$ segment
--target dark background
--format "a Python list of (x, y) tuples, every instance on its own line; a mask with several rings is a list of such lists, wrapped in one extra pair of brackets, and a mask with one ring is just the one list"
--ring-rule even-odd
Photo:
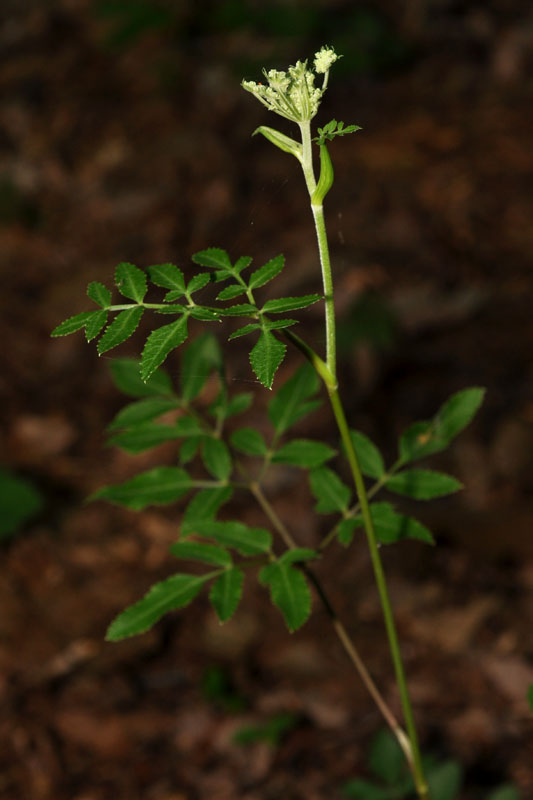
[[(436, 550), (413, 544), (388, 548), (385, 557), (424, 749), (442, 758), (456, 758), (465, 766), (464, 800), (484, 799), (492, 786), (514, 779), (524, 798), (533, 796), (531, 717), (525, 695), (533, 676), (533, 507), (533, 375), (531, 175), (533, 20), (528, 3), (516, 1), (284, 2), (132, 0), (3, 0), (0, 12), (0, 192), (2, 465), (32, 482), (44, 499), (41, 511), (2, 547), (0, 578), (1, 797), (7, 800), (194, 800), (341, 797), (340, 787), (350, 777), (365, 776), (369, 742), (382, 723), (320, 612), (293, 637), (252, 580), (236, 620), (221, 628), (202, 599), (142, 637), (117, 645), (103, 643), (107, 623), (154, 581), (173, 571), (167, 548), (176, 536), (178, 512), (152, 509), (140, 516), (83, 499), (95, 488), (172, 458), (170, 449), (133, 458), (105, 446), (104, 428), (123, 401), (111, 384), (107, 364), (80, 335), (50, 341), (48, 332), (65, 317), (88, 308), (84, 290), (91, 279), (109, 283), (119, 260), (142, 265), (173, 261), (186, 270), (194, 251), (215, 245), (262, 262), (282, 251), (288, 262), (277, 288), (286, 295), (316, 290), (316, 242), (298, 163), (251, 133), (259, 125), (279, 122), (239, 87), (242, 77), (259, 79), (261, 66), (283, 68), (328, 43), (345, 56), (334, 68), (317, 123), (336, 117), (364, 129), (331, 146), (337, 179), (326, 206), (338, 302), (344, 396), (352, 425), (366, 431), (392, 459), (397, 435), (410, 421), (431, 416), (450, 393), (470, 384), (487, 386), (487, 399), (478, 417), (450, 450), (430, 464), (454, 472), (467, 486), (460, 496), (416, 509), (438, 538)], [(320, 567), (338, 608), (394, 709), (398, 704), (368, 557), (361, 541)], [(269, 488), (302, 544), (313, 546), (323, 528), (314, 517), (305, 481), (294, 483), (292, 473)], [(239, 390), (258, 389), (250, 424), (261, 426), (267, 392), (254, 385), (242, 339), (228, 346), (231, 376)], [(235, 732), (273, 722), (287, 731), (269, 741), (234, 744)], [(329, 412), (315, 415), (315, 433), (336, 444)], [(320, 348), (320, 316), (314, 309), (302, 315)], [(242, 517), (264, 525), (255, 508), (240, 507)], [(119, 352), (137, 354), (142, 335)], [(294, 354), (281, 371), (285, 379), (299, 360)], [(178, 377), (180, 360), (172, 358), (170, 369)]]

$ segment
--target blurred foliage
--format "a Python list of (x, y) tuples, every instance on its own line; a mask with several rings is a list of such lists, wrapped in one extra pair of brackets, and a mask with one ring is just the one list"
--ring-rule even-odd
[(39, 491), (28, 481), (4, 469), (0, 469), (0, 539), (10, 538), (20, 532), (26, 522), (36, 515), (42, 508), (43, 500)]
[(227, 712), (235, 713), (243, 710), (247, 705), (245, 698), (240, 694), (236, 690), (227, 671), (219, 665), (210, 665), (205, 671), (202, 679), (201, 688), (205, 698), (211, 703), (222, 708)]
[(372, 291), (362, 294), (343, 317), (338, 326), (338, 344), (341, 354), (349, 354), (355, 345), (366, 344), (378, 351), (384, 351), (389, 349), (393, 346), (397, 333), (397, 323), (394, 315), (384, 299), (377, 293)]
[(0, 177), (0, 225), (9, 225), (15, 223), (19, 223), (29, 229), (34, 229), (39, 225), (40, 219), (40, 213), (38, 207), (27, 199), (15, 184), (9, 177), (4, 175)]
[(257, 742), (265, 742), (269, 744), (273, 747), (278, 747), (287, 733), (296, 727), (301, 718), (299, 715), (291, 712), (280, 712), (264, 722), (244, 727), (237, 731), (234, 736), (234, 741), (239, 744), (245, 745)]

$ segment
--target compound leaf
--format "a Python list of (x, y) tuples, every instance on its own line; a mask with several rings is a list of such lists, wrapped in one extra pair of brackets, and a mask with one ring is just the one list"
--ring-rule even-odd
[(283, 446), (273, 455), (272, 462), (284, 463), (305, 468), (313, 468), (321, 466), (322, 464), (333, 457), (336, 453), (332, 448), (320, 442), (303, 439), (294, 439)]
[(356, 430), (350, 430), (350, 435), (362, 473), (367, 476), (376, 479), (380, 479), (385, 473), (385, 466), (380, 451), (366, 435)]
[(258, 323), (251, 323), (240, 328), (234, 332), (228, 337), (228, 341), (235, 339), (253, 332), (257, 330), (261, 329), (262, 326)]
[(214, 608), (221, 623), (225, 622), (231, 618), (235, 612), (241, 599), (244, 579), (244, 574), (242, 570), (236, 567), (224, 571), (212, 586), (209, 595), (210, 601)]
[(147, 631), (166, 613), (186, 606), (194, 599), (210, 576), (200, 576), (177, 574), (152, 586), (147, 594), (139, 601), (118, 615), (108, 628), (106, 636), (107, 641), (115, 641)]
[(290, 297), (270, 300), (265, 303), (262, 309), (262, 313), (283, 313), (294, 310), (304, 308), (322, 299), (322, 296), (318, 294), (311, 294), (298, 297)]
[(188, 535), (196, 530), (195, 526), (202, 522), (214, 519), (219, 509), (222, 505), (230, 500), (233, 492), (232, 487), (216, 487), (199, 490), (189, 502), (184, 513), (181, 526), (181, 531), (183, 535)]
[[(407, 538), (417, 539), (429, 544), (434, 544), (434, 539), (430, 531), (419, 521), (395, 511), (392, 504), (385, 502), (371, 504), (370, 513), (378, 540), (383, 544), (389, 544)], [(362, 515), (353, 518), (356, 527), (364, 527)]]
[(166, 442), (175, 440), (181, 437), (179, 429), (176, 425), (163, 425), (149, 421), (138, 425), (130, 429), (119, 433), (111, 437), (108, 442), (109, 445), (116, 446), (132, 454), (136, 454), (157, 446)]
[(170, 263), (155, 265), (148, 267), (148, 272), (151, 282), (160, 287), (172, 290), (172, 297), (169, 299), (170, 291), (165, 297), (166, 301), (177, 299), (185, 294), (186, 286), (183, 272), (176, 266)]
[(140, 269), (134, 265), (126, 262), (122, 262), (117, 267), (115, 273), (115, 283), (120, 293), (125, 297), (132, 299), (138, 303), (142, 303), (147, 291), (147, 282), (145, 273)]
[(128, 339), (134, 332), (138, 326), (144, 311), (143, 307), (139, 305), (118, 313), (114, 320), (106, 329), (97, 346), (98, 355), (101, 355)]
[(288, 562), (278, 561), (262, 568), (259, 574), (260, 581), (269, 587), (272, 602), (279, 608), (282, 613), (289, 631), (292, 632), (302, 626), (310, 615), (311, 607), (311, 594), (306, 580), (302, 572), (294, 568)]
[(320, 512), (326, 513), (338, 511), (347, 511), (351, 496), (351, 491), (341, 480), (336, 473), (327, 467), (319, 467), (311, 472), (309, 477), (312, 491), (317, 500), (316, 510)]
[(183, 343), (186, 339), (188, 334), (187, 327), (187, 316), (184, 315), (177, 320), (167, 325), (161, 327), (153, 331), (147, 339), (142, 353), (141, 366), (141, 379), (146, 380), (150, 377), (157, 367), (161, 365), (171, 351)]
[(285, 261), (284, 256), (281, 254), (269, 260), (269, 261), (250, 275), (249, 280), (249, 288), (252, 289), (260, 288), (274, 278), (283, 269)]
[(181, 366), (181, 382), (182, 396), (185, 401), (189, 402), (196, 398), (200, 393), (211, 373), (216, 370), (221, 374), (223, 367), (222, 354), (217, 340), (211, 333), (206, 333), (195, 338), (184, 351)]
[(456, 492), (462, 488), (462, 484), (455, 478), (446, 474), (435, 471), (418, 469), (410, 469), (398, 473), (388, 478), (385, 484), (386, 488), (396, 493), (416, 499), (425, 500), (444, 496)]
[(224, 288), (216, 297), (217, 300), (228, 300), (233, 299), (247, 292), (246, 286), (242, 286), (241, 284), (234, 284)]
[(109, 431), (149, 422), (170, 411), (175, 410), (178, 406), (177, 400), (173, 398), (159, 397), (149, 397), (129, 404), (120, 410), (109, 425), (106, 427)]
[(204, 520), (195, 522), (191, 527), (199, 535), (214, 539), (221, 544), (235, 549), (244, 556), (254, 556), (269, 552), (272, 544), (272, 537), (269, 531), (259, 528), (252, 528), (240, 522), (234, 521), (220, 521)]
[(85, 328), (85, 333), (87, 341), (89, 342), (95, 338), (100, 332), (107, 322), (108, 316), (108, 311), (104, 309), (94, 312), (91, 317), (87, 322)]
[(210, 282), (211, 278), (211, 273), (200, 273), (192, 277), (190, 281), (187, 286), (187, 292), (189, 295), (203, 288)]
[(112, 295), (110, 290), (100, 282), (94, 281), (87, 286), (87, 296), (91, 299), (98, 305), (105, 309), (111, 305), (111, 301)]
[(193, 486), (192, 480), (184, 470), (178, 467), (166, 467), (157, 467), (138, 475), (122, 484), (101, 488), (90, 496), (89, 500), (106, 500), (136, 511), (141, 510), (150, 505), (165, 505), (175, 502), (185, 495)]
[(140, 363), (139, 359), (123, 358), (111, 360), (110, 365), (113, 380), (118, 389), (128, 396), (139, 397), (169, 396), (173, 395), (172, 383), (167, 373), (162, 369), (157, 369), (146, 382), (142, 380), (140, 372)]
[(278, 389), (270, 401), (268, 408), (268, 416), (278, 435), (284, 432), (307, 413), (317, 407), (318, 401), (306, 400), (318, 390), (319, 380), (313, 367), (306, 362)]
[(286, 350), (286, 345), (278, 340), (269, 331), (264, 331), (261, 335), (258, 341), (250, 353), (250, 362), (253, 370), (258, 379), (265, 387), (271, 389), (275, 373), (283, 360)]
[(316, 558), (319, 554), (317, 551), (309, 548), (300, 548), (296, 547), (285, 551), (282, 556), (278, 559), (278, 563), (290, 564), (310, 560)]
[(208, 248), (193, 255), (192, 260), (193, 262), (202, 266), (225, 271), (230, 271), (232, 267), (231, 261), (226, 251), (219, 248)]
[(95, 314), (99, 314), (99, 311), (91, 311), (89, 312), (83, 312), (73, 316), (62, 322), (51, 332), (51, 336), (54, 337), (69, 335), (85, 327), (87, 323)]
[(170, 546), (170, 551), (175, 557), (189, 560), (198, 561), (208, 564), (223, 567), (227, 567), (231, 566), (232, 562), (230, 554), (225, 548), (215, 545), (191, 541), (180, 541)]
[(263, 437), (260, 432), (255, 429), (248, 427), (244, 427), (233, 432), (230, 438), (231, 443), (234, 448), (240, 452), (252, 456), (264, 456), (268, 449)]

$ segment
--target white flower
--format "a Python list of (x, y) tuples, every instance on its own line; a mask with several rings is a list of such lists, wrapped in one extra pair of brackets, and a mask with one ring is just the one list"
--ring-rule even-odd
[(315, 55), (314, 64), (316, 74), (320, 74), (328, 72), (330, 68), (341, 56), (336, 54), (333, 48), (324, 45)]

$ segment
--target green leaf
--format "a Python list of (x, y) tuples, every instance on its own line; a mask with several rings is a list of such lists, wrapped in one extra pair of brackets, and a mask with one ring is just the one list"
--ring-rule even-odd
[(453, 493), (462, 488), (462, 484), (453, 477), (436, 471), (417, 469), (410, 469), (398, 473), (388, 478), (385, 485), (388, 490), (416, 499), (425, 500), (440, 497)]
[(181, 531), (182, 535), (188, 535), (196, 530), (195, 526), (201, 522), (214, 519), (218, 511), (222, 505), (230, 500), (233, 492), (232, 487), (217, 487), (199, 490), (190, 501), (187, 506), (184, 513), (181, 526)]
[(357, 779), (346, 782), (343, 786), (342, 791), (345, 796), (354, 800), (391, 800), (390, 792), (388, 788), (383, 788), (365, 780)]
[(283, 615), (288, 629), (292, 632), (302, 626), (309, 617), (311, 610), (311, 594), (305, 578), (301, 571), (292, 567), (290, 564), (279, 561), (263, 567), (259, 574), (259, 580), (269, 587), (272, 602), (279, 608)]
[(250, 408), (253, 400), (253, 397), (251, 393), (239, 393), (230, 399), (225, 410), (225, 418), (243, 413)]
[(7, 538), (15, 534), (23, 527), (25, 523), (39, 512), (43, 505), (43, 499), (40, 492), (27, 480), (3, 469), (0, 472), (0, 539)]
[(177, 467), (157, 467), (138, 475), (122, 484), (101, 488), (92, 494), (88, 500), (106, 500), (136, 511), (141, 510), (150, 505), (165, 505), (175, 502), (185, 495), (192, 487), (192, 481), (188, 474), (182, 469)]
[(319, 405), (319, 401), (308, 401), (307, 399), (318, 391), (319, 379), (314, 369), (310, 364), (306, 363), (295, 372), (293, 376), (280, 387), (270, 401), (268, 408), (268, 416), (278, 434), (283, 433), (300, 419)]
[(87, 322), (85, 328), (85, 333), (87, 341), (89, 342), (95, 338), (106, 324), (108, 317), (108, 311), (103, 309), (100, 311), (93, 312), (91, 317)]
[(93, 311), (89, 312), (83, 312), (67, 319), (61, 323), (49, 334), (54, 337), (69, 335), (85, 327), (86, 323), (96, 314), (101, 313), (97, 311)]
[(215, 311), (210, 308), (197, 305), (189, 309), (189, 315), (194, 319), (211, 322), (212, 321), (220, 321), (220, 313), (217, 311)]
[(253, 370), (258, 379), (265, 387), (271, 389), (275, 373), (283, 360), (286, 350), (286, 345), (278, 340), (269, 332), (265, 331), (261, 335), (258, 341), (250, 353), (250, 362)]
[(177, 320), (167, 325), (161, 327), (153, 331), (147, 339), (142, 353), (141, 368), (141, 376), (143, 380), (147, 380), (161, 363), (165, 360), (169, 353), (183, 343), (186, 339), (188, 334), (187, 325), (187, 317), (183, 316)]
[(252, 428), (248, 427), (244, 427), (233, 432), (230, 438), (232, 446), (240, 452), (252, 456), (264, 456), (267, 452), (268, 448), (260, 432)]
[(443, 405), (432, 420), (414, 423), (401, 435), (399, 443), (399, 452), (400, 458), (403, 463), (419, 459), (431, 454), (444, 450), (455, 436), (468, 425), (483, 401), (485, 390), (478, 387), (473, 387), (459, 392), (451, 396)]
[(221, 623), (225, 622), (231, 618), (235, 612), (241, 599), (244, 579), (244, 575), (243, 571), (236, 567), (224, 571), (220, 577), (216, 580), (212, 586), (209, 594), (209, 598), (214, 608)]
[(187, 292), (189, 295), (205, 287), (211, 280), (211, 273), (200, 273), (192, 277), (190, 281), (187, 286)]
[(139, 601), (118, 615), (108, 628), (106, 636), (107, 641), (115, 641), (147, 631), (166, 613), (186, 606), (198, 595), (209, 576), (198, 576), (178, 574), (152, 586), (147, 594)]
[(212, 437), (205, 437), (202, 443), (202, 459), (205, 467), (214, 477), (222, 481), (228, 480), (231, 474), (232, 468), (232, 459), (228, 448), (224, 442), (219, 439)]
[(239, 284), (234, 284), (224, 288), (216, 297), (217, 300), (229, 300), (239, 296), (246, 293), (247, 290), (246, 287)]
[[(377, 538), (383, 544), (389, 544), (407, 538), (417, 539), (429, 544), (434, 544), (434, 538), (428, 529), (418, 520), (396, 512), (389, 502), (371, 503), (370, 511)], [(353, 518), (357, 527), (364, 527), (363, 517), (359, 515)]]
[(126, 297), (132, 299), (138, 303), (142, 303), (147, 291), (147, 282), (145, 273), (140, 269), (132, 264), (125, 262), (121, 262), (117, 267), (115, 273), (115, 282), (118, 289), (121, 294)]
[(97, 346), (98, 355), (101, 355), (106, 352), (122, 343), (132, 335), (138, 326), (144, 311), (143, 306), (135, 306), (117, 314), (114, 320), (106, 329)]
[(241, 256), (234, 265), (232, 269), (234, 274), (240, 274), (245, 268), (249, 266), (252, 261), (252, 258), (247, 256)]
[(232, 563), (231, 557), (228, 551), (222, 547), (215, 545), (191, 541), (180, 541), (170, 546), (170, 552), (177, 558), (197, 561), (221, 567), (229, 567)]
[(302, 439), (295, 439), (282, 446), (274, 455), (272, 459), (273, 462), (289, 464), (305, 468), (313, 468), (318, 467), (333, 457), (337, 453), (333, 449), (321, 442)]
[(139, 359), (121, 358), (110, 361), (110, 367), (113, 380), (118, 389), (125, 394), (130, 396), (137, 397), (169, 396), (173, 394), (172, 383), (167, 373), (161, 369), (156, 370), (146, 382), (142, 380), (140, 372), (140, 363)]
[(195, 338), (184, 351), (181, 366), (181, 375), (180, 379), (183, 399), (188, 403), (199, 395), (211, 373), (216, 371), (220, 374), (223, 369), (222, 354), (217, 340), (211, 333), (206, 333)]
[(252, 528), (240, 522), (234, 521), (220, 521), (204, 520), (195, 522), (191, 527), (199, 535), (214, 539), (221, 544), (235, 549), (244, 556), (254, 556), (269, 552), (272, 545), (272, 537), (269, 531), (259, 528)]
[(168, 292), (165, 298), (166, 301), (177, 299), (185, 294), (186, 289), (184, 275), (182, 271), (176, 266), (170, 263), (155, 265), (148, 267), (148, 272), (150, 279), (156, 286), (173, 290), (171, 299)]
[(259, 133), (261, 134), (277, 147), (283, 151), (293, 155), (302, 163), (303, 159), (303, 149), (302, 144), (275, 129), (265, 126), (260, 126), (253, 132), (253, 136)]
[(319, 467), (309, 474), (311, 489), (318, 502), (315, 508), (320, 512), (326, 513), (338, 511), (347, 511), (351, 496), (351, 491), (341, 480), (336, 473), (327, 467)]
[(380, 731), (373, 740), (369, 758), (369, 764), (370, 768), (375, 775), (387, 784), (393, 786), (399, 783), (405, 771), (405, 757), (395, 737), (390, 731), (385, 729)]
[(94, 281), (89, 284), (87, 288), (87, 296), (91, 299), (98, 305), (105, 309), (111, 305), (111, 301), (112, 295), (110, 290), (100, 282)]
[(182, 442), (179, 449), (179, 461), (180, 465), (184, 465), (193, 460), (197, 453), (203, 437), (196, 437), (192, 436)]
[(378, 449), (366, 435), (356, 430), (350, 430), (350, 435), (362, 473), (367, 476), (376, 479), (380, 479), (385, 473), (385, 467), (382, 456)]
[(326, 195), (333, 184), (334, 178), (334, 170), (329, 152), (325, 143), (322, 140), (319, 145), (320, 149), (320, 173), (318, 182), (311, 198), (312, 205), (321, 205)]
[(520, 800), (520, 796), (515, 786), (511, 784), (507, 784), (498, 788), (494, 791), (488, 796), (487, 800)]
[(298, 320), (289, 319), (285, 318), (280, 320), (273, 320), (267, 319), (263, 320), (263, 325), (266, 330), (277, 330), (286, 328), (298, 323)]
[(235, 316), (256, 317), (258, 312), (256, 306), (249, 303), (243, 303), (223, 308), (217, 309), (218, 313), (223, 316)]
[(229, 271), (232, 267), (231, 261), (226, 251), (219, 248), (209, 248), (193, 255), (191, 260), (195, 263), (205, 267)]
[(261, 323), (251, 323), (240, 328), (234, 332), (228, 337), (228, 341), (235, 339), (261, 329)]
[(284, 256), (280, 254), (270, 260), (264, 265), (255, 271), (250, 275), (248, 284), (250, 289), (260, 288), (279, 274), (283, 269), (285, 262)]
[(180, 436), (188, 437), (205, 436), (205, 431), (200, 420), (196, 417), (192, 415), (186, 415), (178, 418), (176, 422), (176, 426), (179, 432)]
[(289, 297), (270, 300), (266, 302), (261, 310), (264, 313), (285, 313), (294, 310), (304, 308), (322, 299), (322, 296), (318, 294), (310, 294), (305, 296), (295, 297)]
[(108, 443), (109, 445), (118, 447), (132, 454), (137, 454), (167, 442), (175, 440), (182, 437), (176, 425), (164, 425), (152, 422), (145, 422), (125, 431), (119, 433), (109, 438)]
[(337, 531), (337, 537), (339, 542), (346, 547), (350, 545), (353, 539), (355, 529), (358, 527), (357, 521), (351, 516), (340, 521)]
[(286, 550), (278, 560), (278, 563), (288, 564), (292, 564), (314, 559), (318, 557), (319, 553), (315, 550), (308, 548), (300, 548), (297, 547)]
[(151, 421), (168, 412), (174, 410), (178, 407), (177, 399), (161, 397), (150, 397), (129, 404), (120, 410), (109, 425), (107, 427), (108, 431), (116, 430), (120, 428), (125, 428)]
[(458, 800), (462, 784), (462, 768), (457, 762), (449, 761), (431, 770), (427, 776), (431, 800)]

